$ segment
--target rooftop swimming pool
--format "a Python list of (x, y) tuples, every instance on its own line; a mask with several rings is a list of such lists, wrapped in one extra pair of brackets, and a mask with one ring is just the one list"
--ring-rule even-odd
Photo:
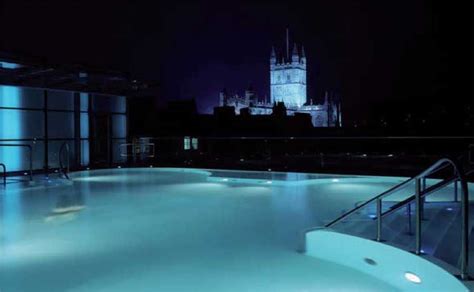
[[(10, 187), (1, 190), (0, 291), (23, 291), (252, 291), (392, 291), (400, 288), (351, 266), (295, 252), (301, 243), (301, 232), (311, 227), (323, 225), (360, 202), (365, 201), (404, 180), (403, 178), (324, 175), (288, 173), (203, 170), (162, 168), (137, 168), (77, 172), (72, 174), (72, 183), (52, 186)], [(407, 288), (420, 289), (424, 285), (407, 282)], [(430, 278), (424, 281), (430, 285)]]

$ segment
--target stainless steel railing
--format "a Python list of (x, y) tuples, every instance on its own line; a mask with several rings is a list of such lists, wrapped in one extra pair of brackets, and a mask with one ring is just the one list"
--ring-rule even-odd
[[(405, 206), (410, 207), (411, 202), (415, 201), (415, 254), (420, 255), (422, 239), (421, 234), (421, 225), (423, 214), (423, 210), (424, 198), (430, 194), (447, 186), (452, 183), (455, 183), (454, 194), (454, 200), (457, 201), (458, 195), (458, 182), (460, 186), (461, 196), (461, 260), (460, 275), (461, 279), (468, 279), (468, 260), (469, 256), (468, 252), (469, 240), (469, 198), (467, 181), (460, 165), (450, 159), (444, 158), (438, 161), (421, 173), (397, 185), (354, 208), (325, 225), (327, 229), (363, 208), (372, 203), (376, 202), (376, 217), (373, 219), (376, 220), (376, 241), (382, 241), (382, 221), (383, 217)], [(382, 203), (384, 198), (406, 187), (413, 182), (415, 183), (415, 194), (393, 206), (385, 212), (382, 211)], [(426, 178), (431, 175), (448, 167), (452, 167), (453, 171), (453, 175), (430, 187), (426, 188)]]
[(24, 147), (28, 149), (29, 151), (29, 180), (32, 181), (33, 181), (33, 166), (32, 149), (31, 145), (25, 144), (0, 144), (0, 147)]
[[(60, 171), (62, 172), (65, 178), (69, 180), (70, 179), (68, 174), (70, 170), (70, 151), (69, 146), (67, 142), (64, 142), (61, 146), (59, 150), (58, 158), (59, 158)], [(64, 167), (63, 160), (63, 153), (64, 149), (66, 152), (66, 167)]]
[(1, 163), (0, 164), (1, 168), (2, 166), (3, 172), (3, 183), (5, 187), (6, 185), (6, 168), (5, 164)]

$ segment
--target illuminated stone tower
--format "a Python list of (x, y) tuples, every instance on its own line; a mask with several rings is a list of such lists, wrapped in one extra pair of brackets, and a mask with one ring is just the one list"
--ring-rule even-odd
[(291, 61), (289, 54), (289, 46), (288, 31), (287, 29), (286, 48), (286, 59), (283, 57), (279, 63), (277, 60), (277, 56), (273, 47), (272, 50), (270, 60), (270, 94), (272, 103), (279, 102), (284, 102), (286, 106), (299, 108), (304, 105), (307, 101), (306, 74), (306, 59), (304, 49), (302, 46), (300, 56), (296, 43), (294, 45), (291, 56)]

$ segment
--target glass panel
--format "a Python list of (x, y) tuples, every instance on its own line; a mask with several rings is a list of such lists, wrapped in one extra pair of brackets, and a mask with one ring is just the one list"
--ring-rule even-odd
[(112, 137), (115, 138), (125, 138), (126, 136), (126, 116), (124, 115), (112, 115)]
[(73, 113), (65, 112), (48, 112), (48, 134), (50, 138), (74, 138), (74, 118)]
[(66, 91), (53, 91), (49, 90), (48, 93), (48, 108), (50, 109), (65, 110), (73, 110), (74, 108), (74, 92)]
[(87, 93), (80, 93), (80, 111), (88, 111), (89, 107), (89, 94)]
[(81, 113), (80, 118), (80, 124), (81, 138), (89, 138), (89, 114), (85, 113)]
[(37, 108), (43, 108), (43, 90), (41, 89), (30, 88), (0, 85), (0, 107), (14, 107)]
[(88, 166), (89, 164), (89, 142), (88, 140), (85, 140), (81, 141), (81, 165), (84, 166)]
[(112, 96), (98, 95), (94, 95), (93, 98), (93, 110), (95, 111), (104, 112), (108, 112), (125, 113), (126, 111), (126, 98), (122, 96)]
[(43, 112), (37, 111), (20, 110), (8, 109), (0, 109), (0, 139), (21, 139), (38, 138), (42, 138), (44, 134), (43, 127)]

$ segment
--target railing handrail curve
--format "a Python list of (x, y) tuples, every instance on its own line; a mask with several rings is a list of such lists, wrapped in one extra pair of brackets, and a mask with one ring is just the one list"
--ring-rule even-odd
[(433, 164), (428, 168), (419, 174), (400, 183), (387, 190), (376, 196), (368, 200), (362, 204), (346, 212), (332, 221), (325, 225), (325, 227), (329, 227), (344, 219), (350, 215), (370, 204), (374, 202), (392, 194), (396, 191), (402, 188), (415, 180), (425, 178), (430, 175), (450, 165), (455, 169), (455, 176), (461, 180), (461, 176), (457, 164), (450, 159), (446, 158), (442, 158)]
[(3, 183), (5, 187), (6, 185), (6, 165), (2, 163), (0, 163), (1, 168), (2, 166), (3, 172)]
[(27, 144), (6, 144), (2, 143), (1, 142), (0, 147), (25, 147), (29, 149), (29, 175), (30, 181), (33, 181), (33, 160), (32, 155), (33, 157), (33, 151), (31, 145)]
[[(69, 159), (70, 151), (69, 146), (67, 142), (64, 142), (61, 146), (59, 150), (59, 162), (60, 170), (68, 180), (70, 179), (68, 174), (69, 170)], [(64, 166), (62, 160), (62, 154), (64, 149), (66, 149), (67, 161), (66, 169)]]

